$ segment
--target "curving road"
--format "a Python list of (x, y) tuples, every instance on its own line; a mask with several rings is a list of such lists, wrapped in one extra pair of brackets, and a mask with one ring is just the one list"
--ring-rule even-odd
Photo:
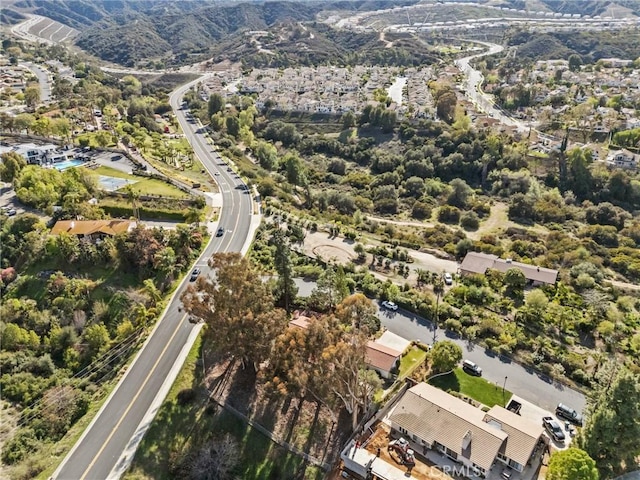
[(493, 98), (481, 90), (482, 85), (484, 78), (481, 72), (473, 68), (470, 64), (471, 60), (485, 56), (499, 53), (505, 50), (503, 46), (496, 44), (474, 40), (474, 42), (484, 45), (488, 48), (486, 51), (473, 55), (455, 60), (455, 65), (465, 76), (461, 89), (465, 94), (478, 109), (489, 116), (498, 120), (505, 125), (517, 127), (521, 131), (526, 131), (527, 128), (524, 123), (519, 121), (508, 115), (496, 107)]
[[(58, 480), (101, 480), (120, 477), (132, 461), (135, 450), (173, 382), (200, 329), (200, 325), (192, 325), (181, 310), (180, 295), (188, 283), (188, 275), (177, 290), (153, 331), (127, 371), (84, 433), (51, 478)], [(204, 275), (209, 274), (207, 259), (215, 252), (245, 252), (250, 244), (252, 231), (257, 221), (252, 221), (252, 203), (250, 194), (245, 193), (245, 184), (224, 166), (196, 125), (188, 122), (183, 111), (178, 109), (183, 93), (200, 80), (196, 80), (176, 90), (170, 97), (170, 102), (187, 137), (199, 159), (219, 185), (223, 200), (223, 205), (218, 225), (226, 230), (222, 237), (215, 237), (216, 224), (209, 227), (214, 234), (197, 263)]]

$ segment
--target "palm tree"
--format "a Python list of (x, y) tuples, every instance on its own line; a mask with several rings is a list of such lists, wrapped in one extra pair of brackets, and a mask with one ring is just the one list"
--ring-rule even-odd
[(413, 271), (416, 273), (417, 277), (416, 283), (418, 288), (425, 284), (428, 284), (430, 279), (430, 272), (427, 270), (419, 268), (418, 268)]
[(196, 228), (199, 227), (199, 223), (203, 220), (203, 212), (197, 208), (192, 206), (188, 210), (185, 216), (186, 223), (191, 224), (195, 224)]
[(152, 307), (156, 305), (161, 301), (162, 297), (161, 293), (155, 285), (152, 279), (145, 279), (143, 283), (143, 290), (148, 296), (150, 300), (150, 306)]
[(139, 212), (138, 205), (137, 201), (139, 200), (140, 196), (139, 192), (135, 191), (131, 185), (127, 185), (125, 189), (126, 194), (128, 199), (132, 204), (133, 214), (134, 218), (139, 221), (140, 217), (139, 216)]

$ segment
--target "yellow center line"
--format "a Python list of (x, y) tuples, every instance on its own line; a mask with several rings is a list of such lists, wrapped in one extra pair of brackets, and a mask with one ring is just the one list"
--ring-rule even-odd
[(81, 476), (79, 480), (85, 480), (88, 473), (94, 465), (112, 438), (116, 431), (120, 426), (131, 409), (137, 400), (140, 394), (150, 379), (174, 338), (187, 315), (185, 314), (178, 323), (176, 328), (152, 367), (130, 403), (125, 411), (111, 431), (105, 442)]

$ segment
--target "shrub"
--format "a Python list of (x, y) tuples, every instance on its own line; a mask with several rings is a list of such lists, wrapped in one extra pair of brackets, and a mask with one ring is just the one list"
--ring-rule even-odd
[(479, 220), (478, 216), (474, 211), (464, 213), (460, 220), (461, 226), (466, 230), (471, 230), (473, 231), (478, 229), (479, 225)]
[(181, 406), (187, 405), (191, 403), (195, 400), (197, 395), (195, 389), (191, 388), (187, 388), (189, 389), (184, 389), (180, 391), (177, 395), (177, 403)]
[(35, 451), (40, 443), (36, 436), (34, 431), (30, 428), (22, 428), (3, 446), (2, 453), (2, 461), (6, 464), (10, 465), (20, 461), (25, 458), (28, 454)]
[(444, 223), (457, 224), (460, 220), (460, 210), (456, 207), (448, 205), (444, 205), (439, 209), (438, 214), (438, 220)]

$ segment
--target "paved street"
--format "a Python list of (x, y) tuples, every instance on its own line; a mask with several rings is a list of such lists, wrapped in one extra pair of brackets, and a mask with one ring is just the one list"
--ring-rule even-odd
[[(583, 411), (586, 401), (583, 394), (557, 383), (552, 382), (548, 377), (538, 374), (530, 368), (524, 367), (507, 359), (487, 351), (482, 347), (451, 335), (451, 333), (439, 328), (436, 333), (436, 341), (447, 339), (454, 342), (462, 347), (464, 358), (472, 360), (483, 368), (483, 378), (496, 383), (500, 388), (504, 385), (506, 376), (506, 389), (530, 402), (535, 404), (545, 409), (553, 411), (558, 403), (565, 403), (579, 411)], [(433, 328), (431, 322), (423, 318), (401, 309), (395, 312), (379, 308), (378, 315), (383, 326), (393, 333), (410, 340), (419, 340), (424, 343), (433, 344)], [(316, 283), (296, 278), (296, 284), (299, 289), (298, 296), (309, 296)]]
[[(120, 477), (132, 460), (136, 449), (155, 413), (164, 399), (196, 337), (199, 327), (188, 322), (186, 314), (182, 311), (180, 295), (189, 283), (187, 275), (179, 287), (146, 343), (126, 373), (82, 436), (53, 475), (55, 480), (100, 480)], [(221, 165), (222, 160), (214, 153), (196, 125), (187, 122), (184, 112), (178, 109), (183, 93), (196, 81), (173, 92), (170, 102), (186, 135), (199, 159), (219, 184), (224, 201), (219, 223), (226, 231), (222, 237), (213, 236), (197, 263), (201, 267), (203, 276), (210, 273), (206, 261), (214, 252), (245, 252), (248, 248), (252, 233), (258, 222), (252, 215), (251, 196), (238, 186), (244, 185), (241, 179)]]

